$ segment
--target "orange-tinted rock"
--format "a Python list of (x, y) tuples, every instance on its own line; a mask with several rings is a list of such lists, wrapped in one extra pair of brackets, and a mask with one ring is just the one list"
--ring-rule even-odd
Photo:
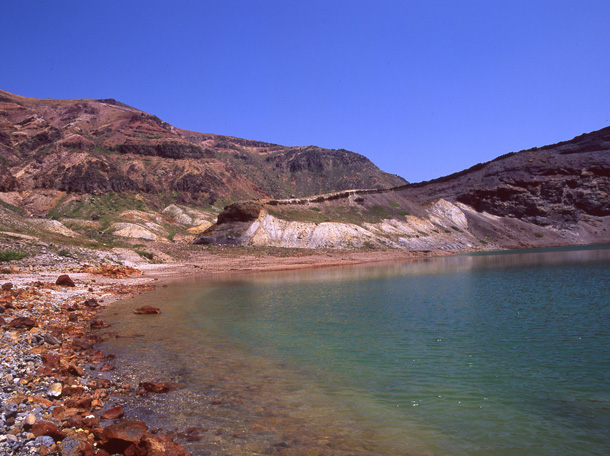
[(70, 287), (75, 287), (75, 285), (71, 278), (66, 274), (59, 276), (56, 281), (56, 285)]
[(43, 436), (48, 436), (52, 437), (55, 441), (62, 440), (65, 436), (58, 426), (51, 422), (47, 421), (36, 421), (32, 427), (31, 431), (36, 437)]
[(112, 385), (111, 381), (107, 379), (99, 378), (101, 379), (94, 379), (87, 384), (88, 387), (93, 389), (97, 389), (108, 388)]
[(91, 408), (92, 400), (93, 399), (89, 396), (79, 398), (75, 399), (69, 399), (64, 402), (67, 407), (81, 409), (87, 409), (87, 410)]
[(127, 449), (133, 445), (137, 445), (145, 434), (147, 429), (146, 424), (142, 421), (133, 421), (128, 420), (106, 427), (102, 432), (102, 439), (104, 442), (104, 449), (112, 454), (116, 453), (125, 454)]
[(134, 314), (160, 314), (161, 312), (159, 308), (155, 308), (151, 306), (143, 306), (133, 311)]
[(119, 418), (124, 414), (123, 410), (121, 406), (116, 406), (114, 407), (109, 409), (104, 412), (101, 416), (103, 419), (112, 420)]
[(45, 398), (40, 396), (37, 396), (32, 398), (32, 402), (36, 404), (39, 404), (44, 406), (47, 407), (51, 406), (54, 403), (49, 400)]
[(146, 452), (146, 456), (189, 456), (190, 454), (179, 443), (172, 440), (171, 437), (165, 434), (152, 435), (147, 433), (142, 440), (142, 444), (140, 446), (144, 448)]

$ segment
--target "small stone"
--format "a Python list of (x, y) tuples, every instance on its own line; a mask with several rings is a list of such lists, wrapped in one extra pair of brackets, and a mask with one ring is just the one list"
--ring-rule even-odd
[(92, 298), (87, 300), (84, 302), (84, 305), (90, 308), (95, 308), (99, 307), (98, 301), (96, 299)]
[(163, 434), (151, 435), (153, 434), (146, 434), (142, 440), (143, 445), (147, 455), (161, 455), (184, 456), (189, 456), (190, 454), (177, 442), (173, 441), (169, 435)]
[(24, 421), (24, 424), (27, 426), (31, 427), (36, 421), (36, 417), (34, 414), (30, 413), (31, 414), (28, 414)]
[(36, 437), (34, 444), (38, 446), (44, 446), (48, 447), (53, 446), (54, 442), (53, 438), (49, 436), (44, 435), (42, 436)]
[(53, 383), (48, 389), (46, 394), (50, 397), (60, 397), (62, 393), (63, 388), (61, 383)]
[(108, 372), (114, 370), (115, 368), (112, 364), (108, 363), (105, 363), (101, 366), (100, 371), (103, 372)]
[(51, 334), (50, 333), (46, 333), (42, 335), (43, 340), (49, 344), (52, 345), (57, 345), (61, 344), (61, 341)]
[(75, 287), (75, 285), (71, 278), (66, 274), (59, 276), (56, 281), (56, 285), (70, 287)]
[(101, 417), (107, 420), (111, 420), (119, 418), (124, 414), (123, 410), (121, 406), (116, 406), (114, 407), (109, 409), (102, 413)]

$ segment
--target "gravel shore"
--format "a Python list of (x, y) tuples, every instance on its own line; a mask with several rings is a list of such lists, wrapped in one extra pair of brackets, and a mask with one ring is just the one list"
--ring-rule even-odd
[(3, 267), (0, 279), (0, 367), (0, 455), (87, 455), (188, 455), (186, 451), (168, 435), (161, 432), (152, 433), (142, 421), (129, 420), (112, 400), (114, 395), (142, 393), (142, 385), (129, 385), (113, 374), (112, 356), (95, 349), (95, 344), (113, 335), (107, 323), (97, 318), (97, 313), (114, 300), (153, 289), (154, 277), (142, 277), (140, 270), (92, 255), (84, 261), (81, 254), (80, 261), (43, 252), (30, 260), (29, 266)]

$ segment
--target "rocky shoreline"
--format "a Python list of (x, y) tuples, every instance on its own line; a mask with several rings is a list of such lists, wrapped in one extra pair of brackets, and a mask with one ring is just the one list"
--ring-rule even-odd
[(107, 323), (97, 318), (97, 313), (112, 301), (124, 296), (153, 289), (152, 278), (122, 284), (119, 279), (137, 274), (139, 270), (126, 266), (83, 266), (73, 274), (55, 274), (56, 280), (49, 280), (50, 272), (40, 281), (28, 274), (0, 279), (0, 324), (2, 328), (0, 339), (1, 377), (0, 404), (0, 455), (23, 455), (102, 456), (114, 454), (135, 455), (189, 455), (178, 442), (172, 441), (172, 436), (156, 430), (149, 430), (145, 422), (128, 419), (114, 402), (112, 396), (163, 390), (163, 385), (130, 385), (113, 375), (112, 355), (103, 353), (95, 348), (95, 344), (114, 334), (105, 330)]

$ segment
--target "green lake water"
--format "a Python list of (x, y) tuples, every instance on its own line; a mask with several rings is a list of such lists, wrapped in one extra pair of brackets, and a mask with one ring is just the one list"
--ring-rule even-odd
[[(130, 413), (170, 429), (200, 428), (201, 441), (184, 444), (196, 455), (236, 454), (421, 455), (610, 455), (610, 248), (598, 248), (468, 255), (378, 265), (220, 277), (168, 283), (167, 287), (112, 305), (104, 316), (121, 336), (101, 348), (117, 354), (118, 369), (135, 380), (167, 380), (184, 383), (184, 389), (124, 404)], [(133, 316), (130, 309), (147, 304), (162, 308), (159, 316)]]

